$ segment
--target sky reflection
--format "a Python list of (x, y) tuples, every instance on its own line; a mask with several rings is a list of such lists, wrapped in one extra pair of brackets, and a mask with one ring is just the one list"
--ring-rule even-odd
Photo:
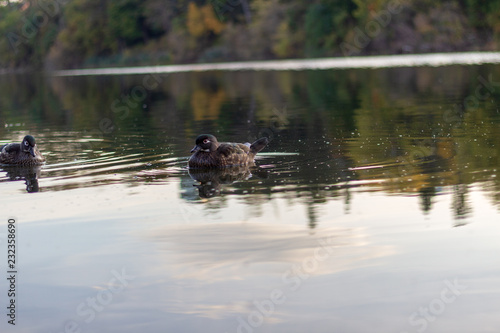
[[(360, 70), (180, 73), (162, 76), (159, 84), (125, 112), (115, 113), (112, 106), (145, 79), (139, 76), (45, 78), (43, 88), (24, 75), (0, 80), (1, 143), (19, 141), (27, 131), (35, 135), (48, 162), (42, 169), (28, 174), (0, 169), (0, 187), (5, 216), (0, 222), (0, 245), (6, 243), (7, 214), (18, 220), (19, 264), (19, 323), (15, 329), (21, 332), (60, 332), (73, 324), (83, 332), (288, 332), (452, 332), (490, 331), (499, 326), (499, 270), (494, 253), (498, 253), (500, 186), (498, 174), (498, 92), (491, 92), (489, 100), (479, 100), (475, 108), (459, 107), (477, 89), (478, 77), (496, 79), (500, 73), (498, 65)], [(195, 175), (185, 167), (196, 135), (211, 132), (223, 141), (248, 141), (264, 135), (272, 139), (253, 168), (237, 174)], [(217, 190), (202, 196), (200, 181)], [(39, 192), (27, 191), (35, 176)], [(117, 281), (119, 274), (128, 277), (122, 289)], [(0, 284), (0, 295), (6, 295), (6, 284)], [(12, 328), (0, 320), (0, 330)], [(432, 318), (420, 312), (427, 308)]]

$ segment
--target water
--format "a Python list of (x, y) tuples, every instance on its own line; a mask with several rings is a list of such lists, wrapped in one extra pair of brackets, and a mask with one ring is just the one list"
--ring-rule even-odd
[[(57, 77), (38, 75), (0, 76), (0, 144), (19, 140), (27, 133), (34, 135), (48, 163), (40, 169), (24, 171), (7, 169), (0, 170), (1, 216), (2, 269), (7, 276), (7, 218), (15, 218), (17, 229), (16, 331), (23, 332), (166, 332), (444, 332), (494, 332), (499, 325), (499, 268), (493, 253), (498, 252), (499, 183), (500, 67), (496, 65), (456, 66), (439, 67), (284, 71), (228, 71), (110, 76)], [(197, 134), (212, 133), (222, 141), (247, 142), (267, 135), (271, 142), (257, 158), (257, 167), (227, 172), (198, 174), (187, 170), (187, 160)], [(0, 289), (2, 308), (9, 306), (8, 285), (2, 282)], [(12, 330), (4, 311), (0, 326)]]

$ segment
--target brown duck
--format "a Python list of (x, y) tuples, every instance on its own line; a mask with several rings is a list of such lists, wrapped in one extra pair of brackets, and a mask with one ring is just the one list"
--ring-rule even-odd
[(40, 165), (44, 163), (45, 159), (39, 151), (36, 145), (35, 138), (30, 135), (26, 135), (21, 143), (11, 143), (4, 145), (0, 147), (0, 164), (5, 165), (27, 166), (31, 166)]
[(195, 153), (190, 157), (188, 164), (189, 168), (220, 168), (245, 165), (251, 165), (254, 161), (255, 155), (265, 147), (268, 143), (268, 139), (264, 137), (259, 139), (253, 143), (219, 143), (214, 135), (207, 134), (201, 134), (196, 139), (196, 145), (191, 151), (191, 153)]

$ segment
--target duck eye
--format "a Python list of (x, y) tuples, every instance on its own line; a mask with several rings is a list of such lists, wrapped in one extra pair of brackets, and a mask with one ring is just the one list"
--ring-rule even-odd
[(211, 141), (207, 139), (204, 139), (203, 142), (205, 144), (209, 143)]
[(27, 146), (30, 144), (26, 141), (24, 141), (24, 145)]

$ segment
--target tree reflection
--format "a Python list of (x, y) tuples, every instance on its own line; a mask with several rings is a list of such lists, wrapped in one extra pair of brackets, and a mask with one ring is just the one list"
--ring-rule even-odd
[[(444, 188), (450, 188), (454, 194), (453, 217), (462, 220), (471, 210), (466, 190), (471, 183), (481, 183), (496, 205), (500, 206), (498, 167), (500, 160), (500, 134), (497, 129), (500, 119), (495, 102), (500, 98), (500, 90), (495, 85), (488, 100), (476, 99), (474, 104), (468, 103), (475, 95), (479, 77), (492, 77), (494, 82), (499, 81), (500, 67), (485, 66), (356, 70), (221, 72), (181, 73), (159, 76), (154, 80), (157, 84), (144, 88), (144, 76), (44, 78), (38, 77), (34, 80), (19, 75), (14, 81), (0, 78), (0, 114), (7, 124), (21, 121), (11, 109), (31, 119), (33, 128), (57, 128), (74, 142), (82, 136), (98, 141), (90, 147), (73, 147), (69, 150), (88, 155), (95, 150), (115, 149), (136, 142), (130, 153), (144, 153), (145, 146), (156, 151), (170, 149), (177, 158), (185, 158), (195, 136), (201, 133), (214, 133), (228, 141), (249, 141), (261, 135), (267, 135), (272, 141), (257, 164), (267, 165), (268, 179), (249, 178), (233, 179), (229, 174), (210, 181), (212, 188), (202, 187), (200, 194), (208, 197), (226, 192), (231, 195), (246, 194), (284, 195), (291, 204), (298, 200), (307, 205), (311, 227), (317, 223), (317, 208), (331, 200), (343, 198), (345, 211), (349, 212), (350, 198), (356, 195), (350, 188), (356, 187), (363, 191), (380, 191), (399, 194), (418, 193), (421, 210), (428, 214), (433, 208), (433, 199)], [(50, 148), (58, 162), (64, 162), (72, 157), (53, 144)], [(10, 127), (0, 127), (2, 137), (10, 136)], [(140, 101), (132, 100), (139, 87), (143, 88)], [(103, 119), (113, 125), (102, 128)], [(256, 197), (246, 196), (249, 203)]]

